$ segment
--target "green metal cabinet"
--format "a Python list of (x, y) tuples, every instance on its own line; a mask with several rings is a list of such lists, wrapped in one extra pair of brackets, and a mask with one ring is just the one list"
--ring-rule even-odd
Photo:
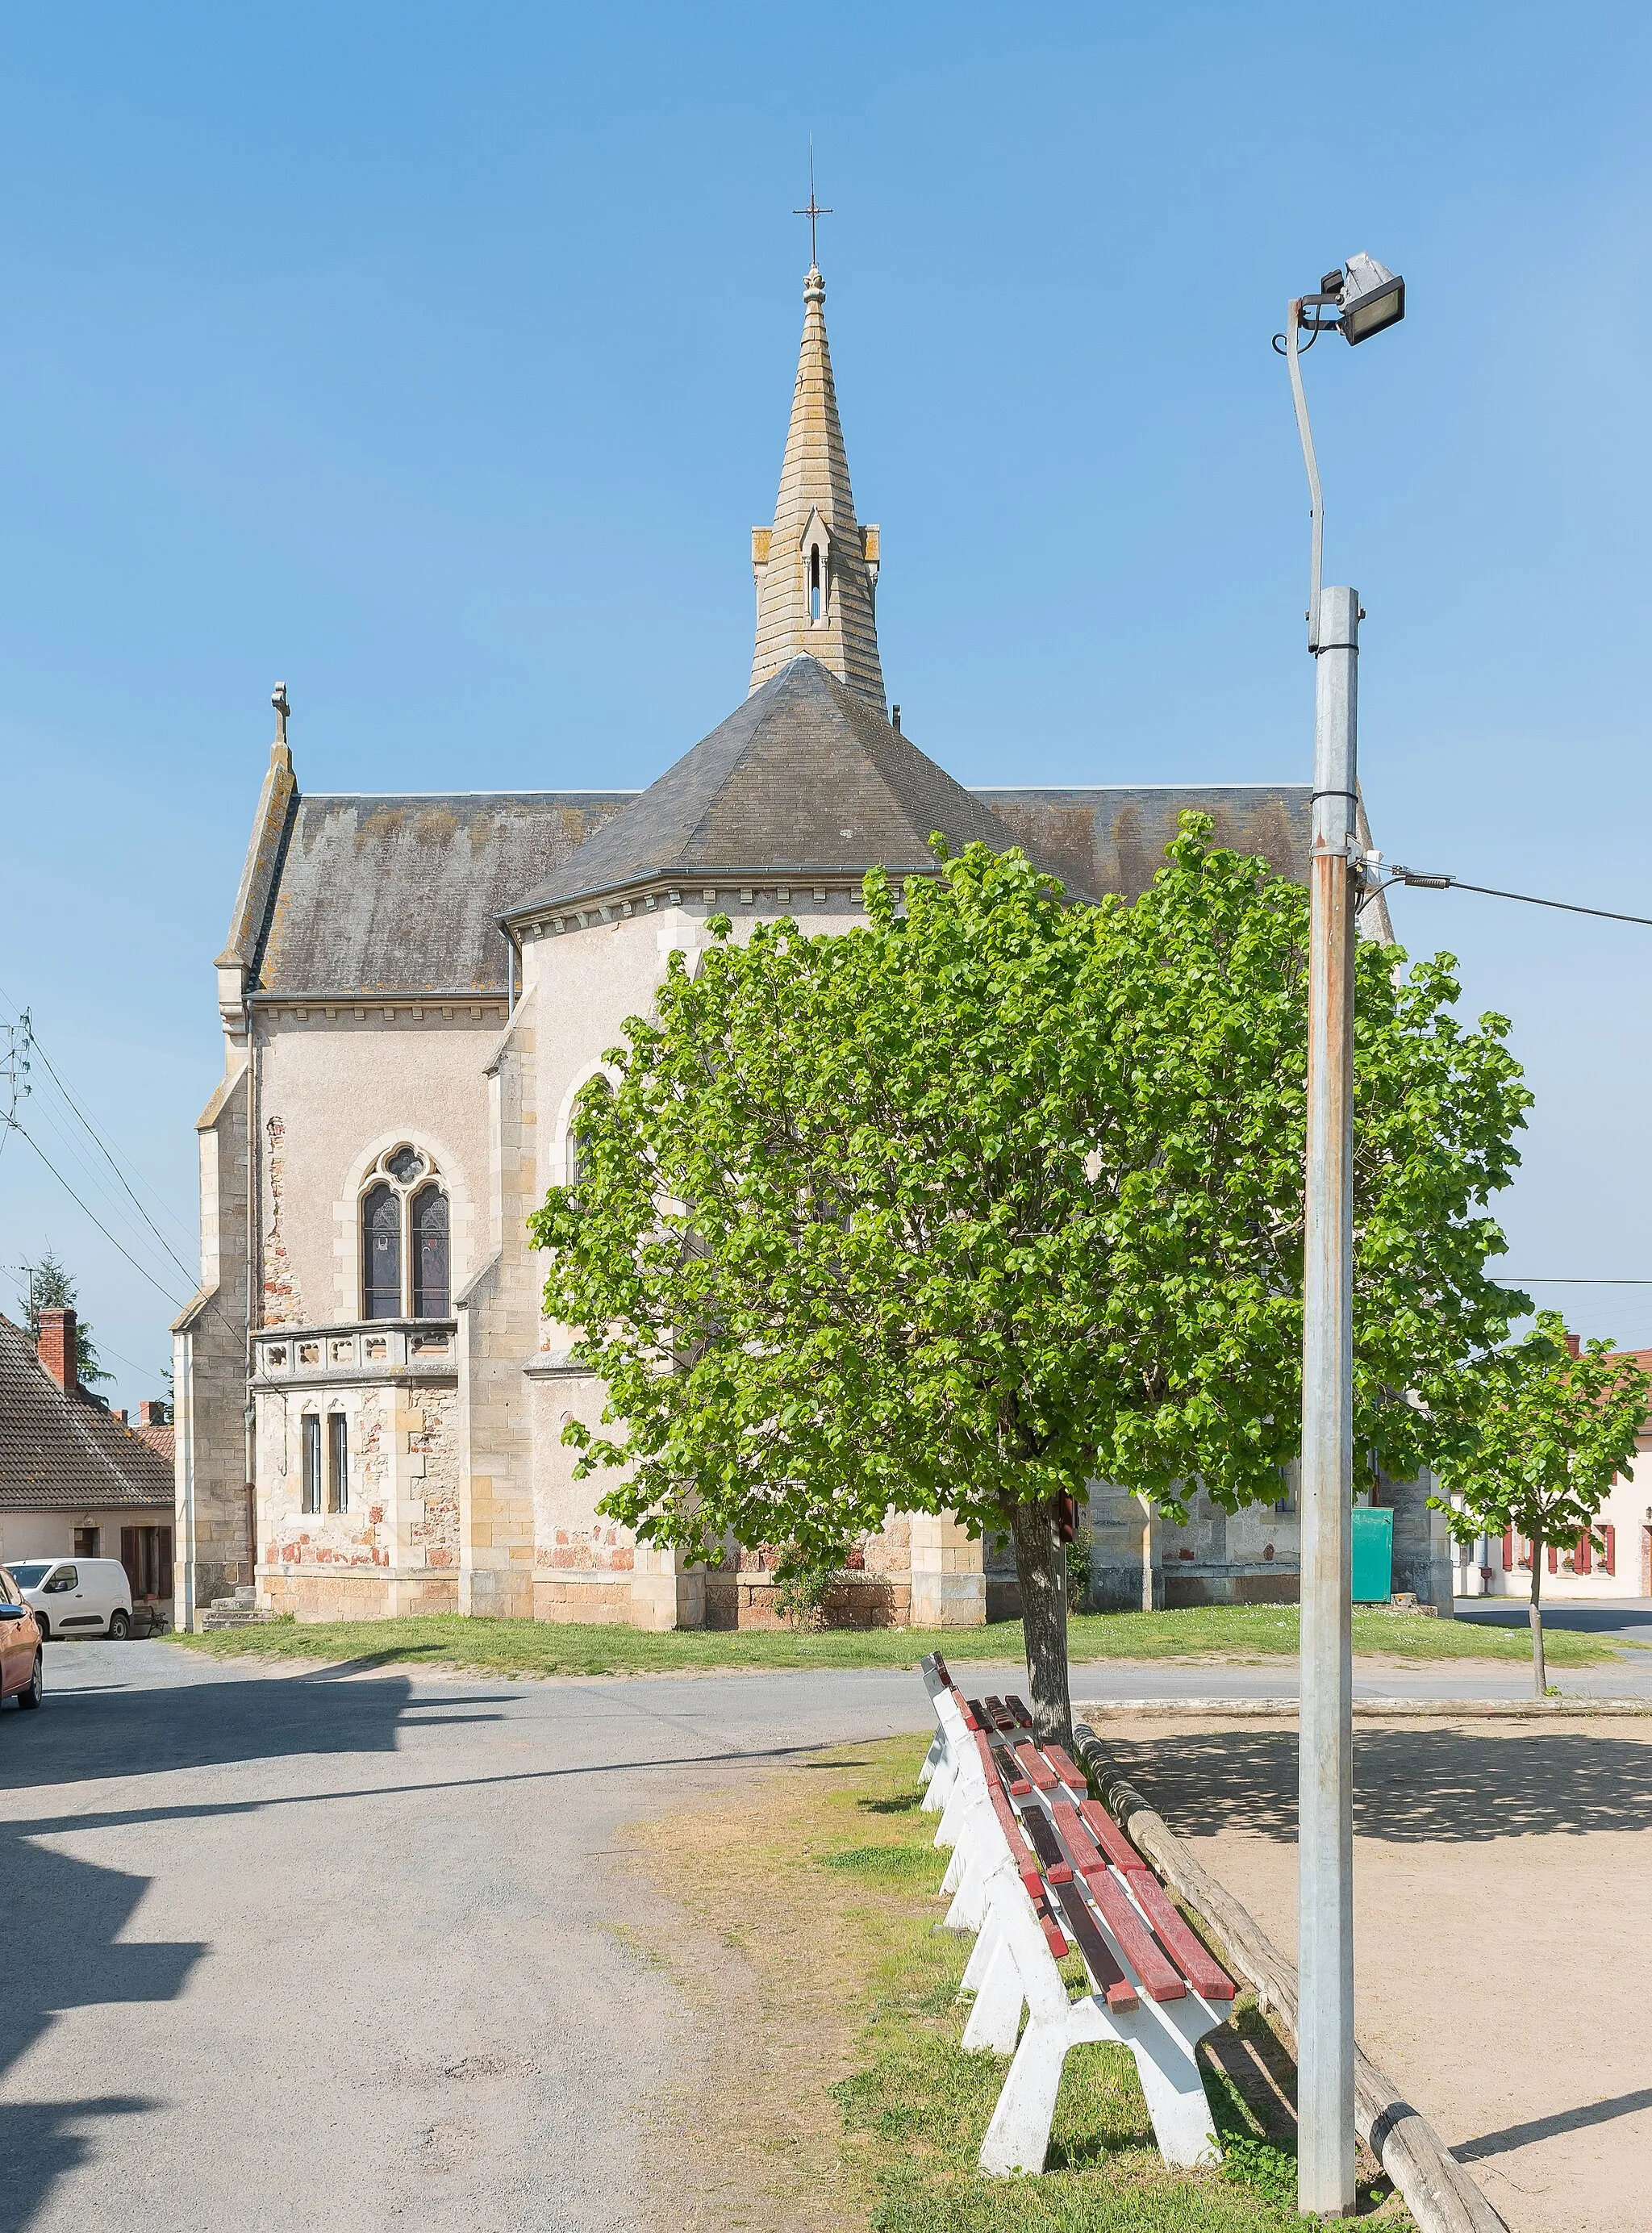
[(1393, 1551), (1393, 1513), (1390, 1509), (1356, 1507), (1352, 1512), (1352, 1598), (1356, 1603), (1388, 1603), (1392, 1594)]

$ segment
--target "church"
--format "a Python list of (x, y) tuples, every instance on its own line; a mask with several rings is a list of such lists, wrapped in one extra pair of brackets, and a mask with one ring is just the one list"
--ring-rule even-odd
[[(526, 1218), (570, 1171), (572, 1102), (631, 1014), (647, 1011), (673, 952), (702, 952), (707, 917), (792, 918), (810, 932), (848, 928), (860, 914), (864, 873), (933, 874), (928, 834), (1024, 849), (1078, 897), (1145, 889), (1185, 809), (1210, 813), (1219, 841), (1306, 878), (1308, 784), (962, 787), (905, 733), (887, 702), (876, 626), (881, 534), (857, 518), (829, 353), (822, 273), (813, 265), (773, 521), (751, 531), (756, 641), (744, 701), (641, 793), (613, 789), (351, 795), (300, 788), (278, 685), (276, 733), (216, 978), (224, 1074), (198, 1121), (202, 1283), (175, 1326), (177, 1620), (191, 1627), (222, 1597), (309, 1620), (446, 1612), (667, 1627), (771, 1623), (773, 1582), (756, 1547), (708, 1570), (640, 1543), (596, 1511), (602, 1480), (576, 1481), (563, 1424), (601, 1418), (604, 1388), (569, 1360), (573, 1331), (545, 1321)], [(1091, 1602), (1101, 1606), (1295, 1598), (1299, 1536), (1288, 1481), (1279, 1505), (1227, 1518), (1196, 1498), (1185, 1528), (1166, 1524), (1126, 1491), (1097, 1482), (1089, 1497)], [(852, 1556), (847, 1617), (922, 1625), (973, 1624), (1016, 1609), (1012, 1558), (943, 1518), (896, 1515)], [(1395, 1585), (1450, 1608), (1449, 1552), (1421, 1483), (1376, 1491), (1395, 1507)]]

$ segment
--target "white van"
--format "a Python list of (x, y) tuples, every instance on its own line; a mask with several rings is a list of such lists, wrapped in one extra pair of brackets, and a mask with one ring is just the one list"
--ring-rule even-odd
[(120, 1640), (128, 1637), (132, 1625), (132, 1600), (127, 1576), (119, 1559), (77, 1558), (23, 1560), (9, 1566), (22, 1596), (34, 1609), (43, 1638), (103, 1634)]

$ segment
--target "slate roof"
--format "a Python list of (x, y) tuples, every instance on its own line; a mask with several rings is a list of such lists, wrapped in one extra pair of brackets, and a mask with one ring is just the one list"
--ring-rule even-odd
[(957, 846), (978, 838), (1000, 850), (1014, 840), (988, 805), (955, 782), (858, 695), (812, 657), (799, 654), (588, 841), (564, 867), (508, 905), (512, 919), (660, 878), (828, 877), (858, 876), (875, 865), (899, 873), (933, 869), (928, 835), (940, 830)]
[(1302, 884), (1308, 881), (1311, 830), (1311, 785), (1304, 784), (986, 788), (973, 794), (990, 807), (1039, 867), (1061, 879), (1073, 896), (1095, 898), (1114, 892), (1134, 900), (1150, 885), (1184, 811), (1197, 811), (1213, 817), (1217, 845), (1265, 858), (1275, 871)]
[(25, 1331), (0, 1316), (0, 1511), (20, 1512), (90, 1507), (172, 1508), (174, 1501), (173, 1469), (169, 1461), (86, 1396), (68, 1396), (45, 1370)]
[(517, 896), (560, 869), (590, 835), (636, 795), (629, 791), (303, 797), (291, 804), (253, 967), (256, 988), (282, 997), (375, 993), (505, 992), (510, 951), (498, 920)]

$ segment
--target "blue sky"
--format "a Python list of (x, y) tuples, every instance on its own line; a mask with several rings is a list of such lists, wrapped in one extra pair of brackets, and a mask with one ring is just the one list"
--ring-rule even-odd
[[(1267, 346), (1290, 296), (1361, 248), (1406, 274), (1406, 325), (1357, 353), (1332, 339), (1307, 361), (1328, 500), (1327, 573), (1363, 596), (1362, 768), (1379, 842), (1392, 855), (1493, 883), (1650, 914), (1644, 650), (1649, 597), (1648, 17), (1628, 6), (1375, 5), (1338, 19), (1306, 6), (712, 8), (76, 5), (0, 19), (0, 993), (24, 1006), (69, 1090), (142, 1175), (157, 1222), (188, 1258), (195, 1118), (221, 1068), (211, 980), (270, 733), (270, 685), (287, 679), (300, 784), (315, 790), (645, 784), (740, 700), (750, 656), (749, 525), (771, 515), (801, 314), (808, 133), (816, 138), (832, 344), (860, 513), (882, 524), (881, 651), (910, 734), (966, 782), (1305, 778), (1313, 680), (1303, 642), (1307, 509), (1283, 367)], [(1401, 937), (1461, 956), (1467, 1010), (1506, 1012), (1539, 1101), (1505, 1216), (1517, 1273), (1652, 1276), (1643, 1128), (1652, 933), (1458, 895), (1398, 895)], [(118, 1370), (117, 1403), (154, 1390), (170, 1311), (13, 1138), (0, 1156), (0, 1262), (56, 1247)], [(29, 1122), (117, 1234), (176, 1293), (182, 1276), (123, 1202), (67, 1160), (73, 1121), (42, 1085)], [(1652, 1344), (1652, 1286), (1545, 1291), (1586, 1329)]]

